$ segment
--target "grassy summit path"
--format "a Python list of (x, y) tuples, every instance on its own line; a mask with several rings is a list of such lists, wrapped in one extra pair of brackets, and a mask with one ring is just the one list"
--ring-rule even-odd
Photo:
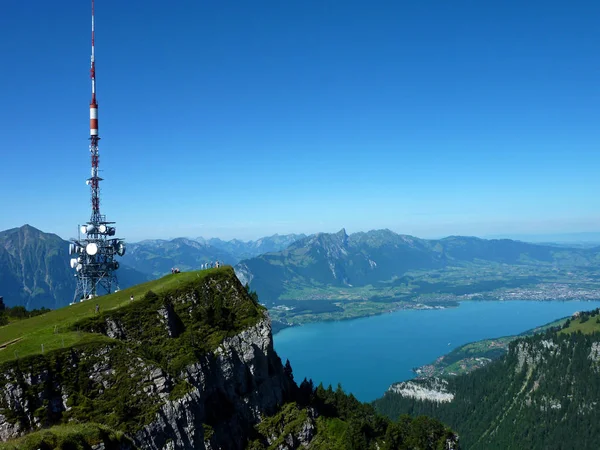
[(230, 265), (225, 267), (167, 275), (162, 278), (132, 287), (112, 294), (99, 297), (55, 310), (42, 315), (20, 321), (14, 322), (0, 328), (0, 363), (65, 347), (93, 342), (110, 341), (112, 340), (102, 335), (77, 331), (73, 331), (74, 324), (87, 317), (94, 316), (97, 303), (101, 312), (117, 309), (130, 303), (130, 296), (134, 295), (134, 301), (139, 300), (150, 290), (158, 294), (164, 291), (180, 288), (199, 281), (207, 276), (227, 271), (234, 272)]

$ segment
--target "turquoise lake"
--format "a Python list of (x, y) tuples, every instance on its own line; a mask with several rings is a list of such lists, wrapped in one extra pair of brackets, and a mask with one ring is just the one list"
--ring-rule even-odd
[(306, 377), (312, 379), (317, 386), (322, 381), (325, 386), (332, 384), (335, 388), (339, 381), (346, 392), (352, 392), (360, 401), (371, 401), (381, 396), (393, 382), (406, 380), (415, 377), (411, 369), (431, 362), (438, 357), (463, 344), (483, 339), (514, 335), (572, 314), (577, 311), (588, 310), (600, 307), (600, 302), (568, 301), (539, 302), (531, 301), (488, 301), (484, 302), (462, 302), (459, 307), (435, 310), (403, 310), (381, 315), (345, 321), (316, 323), (285, 329), (273, 336), (275, 348), (284, 363), (286, 358), (290, 360), (295, 380), (299, 383)]

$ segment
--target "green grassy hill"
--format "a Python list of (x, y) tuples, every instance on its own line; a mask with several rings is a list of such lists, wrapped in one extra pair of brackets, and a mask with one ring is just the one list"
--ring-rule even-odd
[(105, 426), (97, 424), (87, 423), (85, 424), (72, 424), (55, 426), (39, 431), (31, 433), (23, 437), (4, 443), (0, 443), (0, 450), (37, 450), (53, 448), (62, 449), (85, 450), (96, 448), (116, 449), (127, 448), (134, 449), (133, 442), (129, 439), (121, 432), (117, 432)]
[(591, 334), (600, 332), (600, 312), (598, 308), (596, 310), (581, 312), (577, 314), (572, 318), (568, 320), (564, 327), (560, 331), (561, 334), (570, 334), (574, 333)]
[(130, 297), (134, 296), (134, 302), (141, 299), (150, 291), (159, 294), (166, 291), (185, 287), (211, 275), (227, 273), (233, 276), (231, 267), (217, 269), (171, 274), (159, 279), (138, 285), (109, 295), (103, 296), (51, 311), (43, 315), (20, 321), (15, 322), (0, 328), (0, 363), (24, 357), (84, 343), (105, 341), (110, 338), (100, 334), (86, 332), (78, 330), (77, 323), (86, 318), (94, 317), (97, 303), (101, 313), (117, 309), (131, 304)]

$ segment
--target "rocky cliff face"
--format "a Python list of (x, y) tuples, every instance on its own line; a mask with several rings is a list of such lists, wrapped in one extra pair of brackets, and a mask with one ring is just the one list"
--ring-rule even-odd
[[(254, 427), (263, 416), (272, 414), (283, 404), (294, 385), (292, 380), (285, 374), (280, 360), (273, 348), (270, 322), (265, 311), (253, 303), (235, 276), (208, 278), (202, 285), (180, 290), (165, 297), (151, 296), (127, 307), (100, 315), (76, 326), (90, 335), (89, 343), (4, 364), (0, 378), (0, 439), (5, 440), (54, 424), (91, 422), (103, 424), (126, 433), (138, 447), (148, 449), (189, 449), (244, 448), (246, 442), (256, 434)], [(196, 316), (223, 315), (234, 307), (241, 311), (248, 310), (245, 316), (233, 315), (232, 323), (243, 319), (250, 324), (237, 333), (202, 333), (200, 328), (215, 325), (209, 320), (199, 324)], [(222, 305), (222, 310), (216, 311), (206, 308), (208, 301)], [(206, 344), (215, 336), (221, 338), (217, 345)]]
[[(154, 420), (135, 435), (135, 441), (145, 448), (156, 449), (243, 448), (243, 444), (252, 433), (252, 425), (259, 423), (263, 416), (273, 414), (283, 403), (291, 387), (291, 381), (284, 374), (280, 359), (273, 350), (270, 323), (266, 318), (256, 325), (241, 333), (224, 341), (213, 354), (188, 367), (181, 373), (179, 381), (189, 385), (189, 391), (179, 399), (166, 401), (157, 413)], [(168, 381), (159, 375), (153, 384), (157, 394), (163, 391)]]
[(442, 402), (451, 402), (454, 398), (454, 394), (448, 391), (448, 384), (447, 380), (436, 378), (402, 382), (395, 383), (391, 385), (388, 391), (402, 396), (406, 398), (410, 398), (418, 400), (424, 400), (441, 403)]

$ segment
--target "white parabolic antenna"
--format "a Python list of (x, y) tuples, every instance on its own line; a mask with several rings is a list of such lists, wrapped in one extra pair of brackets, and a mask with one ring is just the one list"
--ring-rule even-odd
[(80, 227), (80, 230), (82, 234), (86, 234), (87, 229), (88, 228), (84, 225)]
[(78, 260), (76, 258), (72, 258), (70, 261), (70, 264), (71, 268), (75, 268), (76, 264), (77, 266)]
[(106, 225), (102, 224), (100, 226), (99, 224), (98, 231), (102, 234), (104, 234), (105, 233), (107, 229)]
[(93, 243), (88, 243), (86, 247), (86, 253), (89, 255), (96, 255), (97, 251), (98, 253), (98, 248), (97, 244), (92, 242)]

